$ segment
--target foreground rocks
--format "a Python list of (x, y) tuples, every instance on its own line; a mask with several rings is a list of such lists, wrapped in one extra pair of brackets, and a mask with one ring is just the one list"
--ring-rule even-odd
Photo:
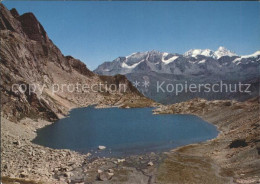
[(28, 119), (22, 121), (21, 125), (14, 123), (2, 118), (1, 127), (1, 143), (2, 141), (1, 150), (2, 150), (1, 155), (2, 162), (1, 166), (2, 176), (6, 176), (12, 178), (21, 178), (26, 179), (30, 178), (36, 181), (55, 181), (53, 177), (55, 175), (59, 172), (64, 172), (64, 174), (74, 168), (79, 166), (84, 160), (87, 156), (79, 154), (75, 152), (67, 150), (56, 150), (48, 148), (33, 144), (30, 142), (36, 134), (34, 129), (35, 123), (45, 125), (49, 124), (48, 122), (41, 120), (38, 123)]
[(42, 120), (35, 121), (30, 119), (25, 119), (17, 124), (2, 117), (1, 128), (1, 151), (1, 158), (2, 162), (1, 167), (3, 181), (11, 181), (11, 183), (18, 182), (22, 183), (26, 182), (33, 183), (63, 184), (70, 183), (97, 183), (101, 182), (110, 183), (138, 183), (139, 181), (143, 181), (147, 182), (150, 178), (154, 177), (153, 173), (155, 168), (147, 170), (148, 168), (147, 164), (151, 161), (157, 164), (159, 163), (160, 157), (155, 154), (151, 154), (143, 155), (141, 160), (139, 156), (134, 156), (123, 158), (102, 158), (96, 157), (90, 154), (80, 154), (76, 152), (68, 150), (60, 150), (47, 148), (31, 143), (31, 141), (36, 135), (36, 129), (50, 124), (50, 122)]
[(35, 121), (30, 119), (24, 119), (18, 123), (15, 123), (3, 118), (1, 124), (1, 139), (2, 143), (1, 148), (1, 156), (2, 162), (1, 167), (2, 175), (7, 180), (22, 182), (24, 181), (47, 183), (146, 183), (159, 183), (163, 184), (168, 183), (210, 183), (214, 184), (231, 183), (256, 183), (260, 181), (259, 170), (260, 161), (259, 160), (259, 104), (258, 99), (245, 102), (209, 101), (197, 99), (192, 101), (180, 104), (176, 104), (171, 106), (163, 106), (154, 111), (157, 113), (173, 113), (177, 107), (179, 113), (186, 113), (195, 114), (218, 126), (221, 131), (217, 138), (203, 143), (184, 146), (176, 149), (172, 151), (159, 154), (153, 153), (142, 155), (131, 156), (123, 158), (100, 158), (90, 154), (81, 154), (68, 150), (57, 150), (44, 147), (30, 143), (36, 135), (36, 129), (50, 124), (50, 122), (42, 120)]

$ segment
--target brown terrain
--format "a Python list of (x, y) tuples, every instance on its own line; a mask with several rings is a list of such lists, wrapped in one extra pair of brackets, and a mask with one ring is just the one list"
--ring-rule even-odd
[(259, 97), (245, 102), (230, 101), (226, 100), (207, 101), (203, 99), (196, 99), (189, 101), (167, 106), (163, 106), (155, 110), (155, 113), (186, 114), (194, 114), (217, 126), (220, 132), (217, 138), (203, 143), (195, 144), (182, 147), (167, 153), (168, 156), (159, 167), (158, 176), (159, 183), (244, 183), (260, 183), (260, 124)]
[[(125, 76), (119, 75), (112, 77), (99, 76), (90, 71), (84, 63), (70, 56), (65, 57), (49, 38), (43, 27), (32, 13), (26, 13), (20, 16), (15, 9), (8, 11), (1, 3), (1, 17), (0, 21), (1, 31), (1, 63), (0, 67), (1, 71), (1, 90), (2, 94), (1, 99), (3, 116), (13, 121), (18, 121), (26, 116), (35, 119), (40, 117), (49, 120), (55, 120), (66, 115), (71, 108), (85, 106), (92, 104), (97, 104), (123, 106), (130, 105), (127, 100), (131, 99), (133, 103), (138, 100), (140, 106), (151, 105), (152, 101), (146, 98), (133, 87), (131, 83), (127, 80)], [(74, 88), (61, 87), (63, 85), (78, 84), (90, 86), (94, 84), (112, 84), (116, 85), (115, 90), (111, 89), (105, 90), (103, 85), (102, 88), (94, 87), (94, 90), (88, 89), (85, 91), (80, 87), (73, 92), (69, 91)], [(13, 84), (20, 84), (22, 89), (13, 91)], [(34, 91), (30, 93), (29, 88), (31, 92), (34, 84), (38, 87)], [(53, 92), (53, 88), (58, 91)], [(125, 85), (124, 89), (121, 85)], [(42, 87), (44, 90), (41, 92)]]
[[(1, 169), (2, 183), (6, 184), (15, 183), (27, 184), (40, 183), (115, 183), (144, 184), (159, 183), (163, 184), (175, 183), (260, 183), (260, 132), (259, 97), (245, 102), (229, 101), (209, 101), (198, 99), (167, 106), (159, 105), (148, 99), (138, 92), (124, 76), (118, 75), (111, 77), (97, 75), (90, 71), (84, 63), (70, 56), (64, 56), (58, 48), (52, 43), (44, 29), (32, 13), (28, 13), (21, 15), (14, 9), (9, 11), (1, 3), (0, 31), (1, 37), (1, 61), (0, 65), (1, 73)], [(93, 157), (89, 154), (82, 154), (68, 150), (57, 150), (37, 145), (30, 142), (36, 137), (36, 130), (52, 123), (58, 119), (67, 115), (72, 108), (88, 106), (96, 103), (98, 108), (102, 108), (114, 106), (126, 108), (137, 107), (158, 106), (154, 111), (155, 114), (162, 113), (194, 114), (219, 127), (220, 133), (217, 138), (203, 143), (189, 145), (167, 152), (159, 154), (151, 153), (144, 155), (136, 155), (123, 158), (103, 158)], [(98, 89), (94, 91), (80, 91), (72, 92), (68, 90), (53, 92), (52, 87), (57, 84), (75, 84), (75, 83), (91, 85), (100, 83), (113, 84), (117, 88), (106, 91)], [(12, 89), (13, 84), (23, 84), (22, 88), (16, 91)], [(40, 88), (33, 90), (31, 84), (37, 84)], [(121, 84), (126, 85), (126, 90), (122, 90)], [(41, 87), (45, 87), (41, 93)]]

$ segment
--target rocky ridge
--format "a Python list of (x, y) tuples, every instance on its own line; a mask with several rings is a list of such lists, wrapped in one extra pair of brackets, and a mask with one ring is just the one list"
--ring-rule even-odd
[[(100, 76), (90, 71), (81, 61), (70, 56), (64, 56), (58, 48), (54, 44), (48, 36), (42, 25), (32, 13), (27, 13), (20, 15), (15, 9), (7, 10), (1, 2), (0, 31), (0, 39), (1, 47), (0, 51), (1, 59), (0, 67), (1, 73), (1, 168), (1, 175), (5, 183), (12, 183), (16, 182), (23, 183), (71, 183), (73, 174), (70, 171), (83, 165), (90, 154), (84, 155), (68, 150), (55, 150), (36, 145), (31, 143), (32, 139), (36, 136), (36, 130), (53, 122), (54, 121), (67, 115), (70, 109), (94, 104), (98, 104), (99, 108), (111, 106), (124, 107), (144, 107), (154, 105), (153, 101), (146, 98), (137, 90), (132, 85), (125, 76), (117, 75), (113, 77), (109, 76)], [(88, 87), (88, 91), (79, 90), (71, 92), (69, 88), (65, 88), (57, 91), (54, 87), (65, 85), (66, 86), (76, 84), (89, 86), (93, 85), (102, 84), (100, 88), (96, 87)], [(85, 166), (91, 167), (94, 174), (90, 175), (96, 179), (96, 172), (99, 166), (103, 162), (99, 161), (93, 162)], [(74, 179), (75, 180), (82, 176), (87, 176), (82, 169), (82, 174)], [(104, 84), (110, 85), (114, 88), (106, 88)]]
[[(41, 118), (53, 121), (66, 115), (71, 108), (86, 106), (90, 104), (98, 104), (123, 106), (130, 98), (134, 102), (128, 105), (133, 105), (135, 101), (143, 102), (142, 106), (151, 105), (152, 101), (146, 98), (134, 88), (130, 82), (123, 76), (107, 77), (102, 77), (90, 71), (81, 61), (70, 56), (64, 56), (59, 49), (55, 46), (38, 20), (32, 13), (26, 13), (20, 16), (14, 8), (10, 11), (6, 9), (1, 2), (0, 34), (1, 36), (1, 48), (0, 52), (1, 56), (1, 61), (0, 65), (1, 73), (1, 91), (2, 115), (13, 121), (18, 121), (26, 116), (34, 119)], [(75, 84), (90, 86), (89, 89), (94, 84), (103, 84), (107, 83), (112, 84), (112, 81), (117, 87), (121, 84), (125, 85), (124, 91), (116, 88), (115, 90), (108, 88), (104, 94), (101, 87), (94, 90), (83, 91), (82, 89), (76, 91)], [(74, 84), (74, 91), (71, 92), (69, 86)], [(14, 85), (18, 86), (14, 91)], [(59, 90), (55, 91), (59, 86)], [(62, 88), (63, 85), (67, 87)]]

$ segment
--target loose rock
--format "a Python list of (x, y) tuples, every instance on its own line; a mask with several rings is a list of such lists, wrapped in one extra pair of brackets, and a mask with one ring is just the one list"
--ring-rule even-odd
[(99, 151), (100, 150), (103, 150), (107, 148), (104, 146), (98, 146)]
[(107, 181), (111, 179), (112, 178), (112, 174), (111, 176), (110, 174), (106, 172), (101, 172), (103, 173), (99, 173), (98, 178), (99, 180), (103, 181)]
[(118, 163), (123, 162), (125, 162), (125, 159), (118, 159), (117, 161)]
[(149, 166), (153, 166), (154, 165), (153, 162), (150, 161), (150, 163), (149, 161), (147, 165)]

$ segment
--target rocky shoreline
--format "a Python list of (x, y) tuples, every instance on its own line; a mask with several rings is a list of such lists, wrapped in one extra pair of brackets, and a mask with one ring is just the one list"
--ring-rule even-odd
[[(138, 183), (143, 180), (146, 184), (152, 177), (155, 169), (154, 165), (157, 164), (162, 157), (154, 153), (149, 154), (132, 156), (121, 158), (103, 158), (92, 156), (91, 153), (83, 154), (73, 151), (65, 149), (54, 149), (38, 145), (31, 142), (37, 135), (37, 130), (53, 123), (42, 119), (34, 120), (27, 118), (23, 119), (19, 123), (10, 121), (2, 116), (1, 119), (1, 162), (1, 171), (2, 181), (5, 183), (43, 183), (54, 184), (77, 183), (98, 183), (104, 181), (108, 182), (113, 177), (113, 182), (120, 183)], [(97, 106), (97, 108), (107, 108), (112, 106), (102, 105), (103, 104)]]
[[(1, 156), (2, 162), (1, 167), (3, 182), (8, 181), (22, 183), (29, 181), (33, 183), (108, 183), (199, 183), (256, 183), (260, 181), (258, 162), (260, 164), (259, 155), (259, 103), (258, 99), (246, 102), (224, 101), (208, 101), (201, 99), (196, 99), (191, 101), (181, 103), (168, 106), (161, 106), (153, 112), (156, 114), (167, 113), (194, 114), (217, 126), (221, 132), (216, 139), (210, 140), (203, 143), (189, 145), (167, 152), (159, 154), (152, 153), (144, 155), (132, 156), (120, 159), (116, 158), (107, 158), (91, 157), (90, 154), (82, 154), (68, 150), (57, 150), (37, 145), (31, 142), (36, 135), (36, 130), (52, 123), (44, 120), (35, 121), (27, 118), (18, 123), (14, 123), (2, 117), (1, 128), (1, 151)], [(232, 148), (230, 148), (231, 143), (236, 143), (237, 140), (245, 141), (244, 145), (236, 145)]]
[[(160, 166), (158, 170), (159, 180), (163, 183), (260, 183), (260, 127), (259, 98), (255, 98), (245, 102), (241, 102), (224, 100), (207, 101), (203, 99), (196, 99), (180, 103), (167, 106), (163, 106), (154, 111), (157, 113), (167, 113), (190, 114), (196, 115), (217, 126), (220, 132), (217, 138), (202, 143), (189, 145), (175, 149), (167, 154), (168, 156)], [(171, 176), (167, 177), (164, 173), (168, 173), (171, 172)]]

